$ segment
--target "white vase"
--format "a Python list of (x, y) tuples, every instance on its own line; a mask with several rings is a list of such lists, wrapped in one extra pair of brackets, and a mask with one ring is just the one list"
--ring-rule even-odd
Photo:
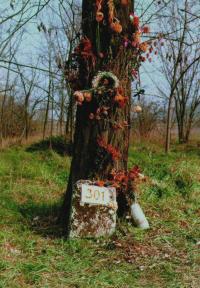
[(133, 203), (131, 206), (131, 215), (134, 221), (137, 226), (138, 227), (142, 229), (149, 229), (150, 227), (148, 222), (142, 209), (138, 203)]

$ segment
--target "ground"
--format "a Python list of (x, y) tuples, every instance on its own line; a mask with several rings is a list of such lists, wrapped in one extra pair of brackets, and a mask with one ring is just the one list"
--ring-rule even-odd
[(122, 221), (118, 223), (118, 231), (109, 239), (91, 239), (67, 241), (60, 236), (60, 230), (56, 221), (59, 209), (66, 186), (70, 163), (70, 158), (54, 151), (38, 149), (29, 149), (25, 147), (11, 148), (0, 152), (0, 282), (0, 288), (46, 287), (115, 288), (141, 287), (194, 288), (200, 287), (200, 258), (199, 254), (200, 244), (200, 148), (193, 146), (174, 146), (172, 151), (167, 157), (158, 146), (140, 145), (130, 147), (129, 165), (139, 165), (148, 178), (146, 182), (141, 185), (139, 193), (139, 200), (150, 222), (151, 229), (147, 231), (142, 231)]

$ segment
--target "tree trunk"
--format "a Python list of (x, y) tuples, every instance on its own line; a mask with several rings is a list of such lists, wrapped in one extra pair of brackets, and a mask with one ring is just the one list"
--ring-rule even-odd
[(29, 114), (28, 109), (29, 103), (30, 93), (27, 93), (25, 97), (24, 110), (25, 108), (24, 114), (25, 112), (25, 136), (26, 140), (28, 140), (29, 128)]
[[(82, 25), (83, 35), (92, 42), (92, 50), (96, 58), (95, 65), (91, 64), (92, 60), (88, 62), (81, 60), (79, 68), (79, 90), (87, 89), (91, 87), (93, 77), (100, 71), (108, 71), (113, 73), (119, 80), (125, 94), (129, 101), (122, 107), (111, 103), (112, 95), (108, 91), (97, 97), (102, 97), (109, 106), (109, 122), (104, 119), (97, 120), (88, 118), (91, 113), (95, 114), (98, 108), (97, 101), (92, 101), (77, 107), (75, 134), (74, 139), (73, 156), (68, 184), (67, 191), (65, 196), (61, 219), (67, 230), (67, 235), (69, 235), (69, 229), (73, 188), (74, 184), (81, 179), (88, 179), (103, 180), (108, 178), (113, 169), (127, 171), (127, 166), (129, 142), (131, 82), (128, 78), (128, 70), (130, 58), (130, 52), (123, 48), (119, 34), (111, 32), (109, 25), (106, 21), (108, 21), (108, 1), (103, 1), (102, 10), (104, 14), (106, 25), (98, 23), (95, 19), (95, 1), (87, 0), (83, 0), (82, 9)], [(131, 3), (127, 6), (123, 6), (119, 3), (115, 5), (117, 15), (123, 28), (123, 33), (128, 33), (132, 26), (130, 27), (129, 15), (133, 8), (133, 1), (128, 1)], [(114, 160), (107, 154), (102, 154), (105, 152), (99, 143), (99, 139), (109, 145), (122, 156)], [(128, 123), (121, 129), (113, 130), (113, 123)], [(122, 201), (118, 201), (119, 209), (123, 210), (122, 205)], [(104, 58), (99, 56), (104, 54)]]
[(185, 138), (185, 143), (188, 143), (189, 141), (191, 130), (193, 122), (195, 108), (194, 110), (190, 112), (188, 121), (186, 129)]
[(169, 153), (170, 147), (170, 142), (171, 138), (170, 136), (171, 126), (171, 122), (172, 106), (173, 94), (172, 96), (170, 95), (168, 104), (167, 117), (166, 130), (166, 134), (165, 149), (165, 153)]

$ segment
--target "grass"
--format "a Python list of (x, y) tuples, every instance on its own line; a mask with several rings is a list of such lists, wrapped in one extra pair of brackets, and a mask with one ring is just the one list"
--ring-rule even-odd
[(149, 147), (140, 145), (130, 148), (130, 158), (129, 165), (139, 165), (148, 179), (140, 186), (139, 200), (151, 224), (151, 230), (143, 231), (124, 223), (118, 223), (118, 228), (114, 236), (108, 239), (103, 238), (87, 240), (83, 239), (67, 241), (61, 237), (56, 221), (63, 194), (65, 190), (69, 171), (70, 159), (52, 151), (39, 149), (11, 148), (0, 152), (0, 279), (0, 288), (36, 287), (44, 288), (49, 287), (100, 288), (157, 287), (184, 288), (189, 287), (196, 288), (200, 287), (199, 269), (200, 261), (199, 253), (200, 229), (200, 153), (198, 149), (192, 149), (175, 146), (173, 150), (168, 157), (157, 147)]

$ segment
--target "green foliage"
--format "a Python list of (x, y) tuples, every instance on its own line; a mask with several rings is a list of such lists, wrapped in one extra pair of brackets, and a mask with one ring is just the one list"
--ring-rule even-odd
[(67, 241), (60, 236), (61, 232), (57, 222), (58, 215), (69, 172), (70, 158), (52, 150), (43, 149), (27, 150), (20, 148), (8, 149), (0, 154), (0, 279), (0, 287), (18, 288), (29, 287), (67, 287), (94, 288), (157, 287), (200, 287), (198, 268), (200, 261), (197, 251), (199, 238), (199, 209), (200, 205), (199, 192), (200, 186), (199, 181), (200, 169), (198, 151), (180, 151), (172, 152), (168, 157), (156, 147), (148, 147), (144, 146), (130, 148), (130, 166), (139, 165), (149, 179), (141, 185), (139, 200), (151, 224), (151, 229), (147, 231), (142, 231), (126, 223), (120, 223), (119, 228), (113, 237), (106, 239), (102, 238), (90, 240), (83, 239)]

